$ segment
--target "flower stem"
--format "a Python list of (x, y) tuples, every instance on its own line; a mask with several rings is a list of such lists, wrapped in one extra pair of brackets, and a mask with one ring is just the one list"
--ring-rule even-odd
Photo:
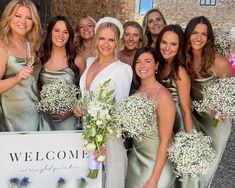
[(212, 127), (216, 128), (218, 125), (219, 120), (215, 118), (213, 118), (211, 123)]

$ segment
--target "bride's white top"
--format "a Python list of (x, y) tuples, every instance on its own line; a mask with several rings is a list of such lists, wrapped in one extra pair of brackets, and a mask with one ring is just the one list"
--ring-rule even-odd
[[(94, 91), (98, 90), (100, 85), (105, 81), (111, 78), (112, 84), (115, 90), (114, 93), (115, 97), (115, 101), (118, 101), (124, 97), (129, 95), (130, 88), (133, 74), (132, 69), (129, 65), (121, 62), (122, 61), (117, 60), (106, 67), (98, 73), (91, 83), (90, 87), (90, 91)], [(87, 66), (85, 70), (80, 79), (80, 88), (83, 95), (84, 93), (85, 91), (86, 93), (86, 76), (89, 69), (92, 64), (95, 60), (97, 58), (93, 57), (89, 57), (87, 60)]]

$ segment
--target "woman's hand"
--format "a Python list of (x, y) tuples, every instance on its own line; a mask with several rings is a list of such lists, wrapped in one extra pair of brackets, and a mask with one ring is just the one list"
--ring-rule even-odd
[(143, 188), (156, 188), (157, 186), (157, 181), (152, 178), (151, 178), (144, 184)]
[(51, 118), (52, 116), (53, 121), (58, 122), (65, 120), (67, 118), (72, 115), (72, 112), (68, 112), (64, 114), (57, 114), (53, 113), (55, 114), (50, 114)]
[(81, 107), (80, 106), (76, 106), (73, 112), (75, 113), (73, 114), (77, 117), (80, 117), (84, 116), (84, 113)]
[(106, 152), (106, 148), (107, 147), (104, 146), (100, 147), (101, 148), (95, 150), (93, 153), (93, 159), (99, 162), (103, 162), (105, 160)]
[(16, 76), (16, 80), (17, 78), (18, 83), (22, 81), (23, 80), (27, 80), (33, 72), (33, 66), (25, 66), (25, 68), (24, 66)]

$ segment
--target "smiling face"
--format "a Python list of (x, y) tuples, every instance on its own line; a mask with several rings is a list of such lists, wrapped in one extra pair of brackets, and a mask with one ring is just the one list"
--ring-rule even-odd
[(57, 21), (52, 30), (52, 42), (54, 47), (65, 47), (65, 46), (68, 41), (69, 37), (69, 33), (67, 29), (66, 25), (64, 21)]
[(165, 25), (163, 19), (159, 13), (155, 11), (153, 12), (152, 12), (148, 15), (147, 24), (148, 31), (153, 35), (158, 35), (161, 31)]
[(207, 26), (208, 25), (200, 23), (198, 24), (197, 24), (190, 37), (190, 43), (193, 51), (202, 51), (203, 48), (207, 42), (208, 38), (207, 35), (208, 31)]
[(100, 32), (97, 43), (97, 47), (99, 54), (99, 55), (104, 56), (114, 56), (115, 52), (116, 45), (115, 38), (115, 32), (109, 27), (105, 27), (100, 30)]
[(87, 19), (83, 18), (85, 19), (81, 19), (79, 22), (78, 28), (80, 37), (84, 39), (92, 39), (94, 36), (94, 26), (92, 22)]
[(179, 49), (179, 39), (178, 35), (174, 32), (170, 31), (168, 31), (163, 34), (160, 44), (160, 50), (161, 54), (166, 61), (172, 62), (177, 54)]
[(138, 58), (136, 62), (135, 69), (136, 73), (140, 78), (140, 79), (144, 80), (149, 79), (155, 79), (155, 73), (157, 68), (157, 64), (155, 62), (154, 58), (152, 54), (148, 52), (144, 52), (146, 53), (141, 54)]
[(18, 6), (20, 7), (15, 8), (15, 10), (11, 16), (10, 22), (10, 26), (12, 34), (24, 35), (24, 36), (31, 30), (33, 26), (33, 22), (31, 12), (29, 8), (22, 6)]
[(140, 35), (139, 30), (135, 27), (131, 26), (127, 26), (129, 27), (126, 27), (125, 32), (124, 30), (123, 43), (125, 48), (129, 50), (134, 50), (138, 48), (140, 41)]

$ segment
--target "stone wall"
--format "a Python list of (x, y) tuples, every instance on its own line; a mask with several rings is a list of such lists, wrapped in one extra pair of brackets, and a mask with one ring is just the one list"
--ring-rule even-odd
[(92, 17), (96, 20), (97, 20), (102, 17), (107, 16), (111, 16), (116, 17), (122, 21), (123, 22), (130, 19), (133, 19), (135, 3), (135, 1), (125, 0), (51, 0), (52, 13), (52, 17), (53, 16), (61, 14), (68, 16), (68, 17), (73, 24), (74, 25), (76, 24), (79, 17), (85, 16), (87, 15)]
[(215, 27), (223, 27), (225, 30), (230, 31), (233, 26), (234, 28), (235, 24), (235, 0), (217, 0), (217, 2), (216, 6), (200, 6), (199, 4), (199, 0), (186, 0), (188, 1), (182, 0), (155, 0), (154, 7), (156, 7), (160, 9), (163, 13), (167, 20), (171, 23), (178, 23), (184, 26), (187, 24), (190, 19), (196, 16), (203, 15), (207, 17)]

